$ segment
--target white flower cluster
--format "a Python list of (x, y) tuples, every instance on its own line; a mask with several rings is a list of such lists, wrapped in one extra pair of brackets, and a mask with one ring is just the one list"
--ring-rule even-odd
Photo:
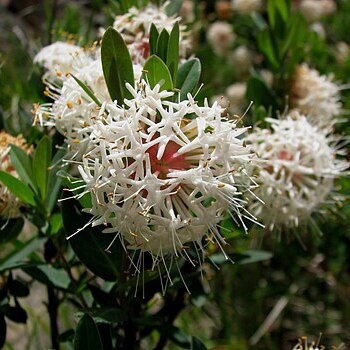
[(206, 102), (204, 107), (199, 107), (190, 94), (187, 100), (180, 102), (170, 102), (173, 92), (161, 91), (158, 84), (153, 90), (144, 80), (137, 87), (127, 86), (134, 98), (124, 101), (125, 108), (112, 104), (106, 104), (100, 112), (100, 116), (90, 128), (90, 141), (93, 145), (83, 158), (78, 168), (86, 186), (86, 192), (92, 192), (92, 207), (89, 211), (93, 216), (93, 225), (106, 225), (105, 232), (113, 232), (131, 248), (150, 252), (156, 257), (168, 252), (176, 253), (183, 251), (187, 242), (195, 242), (202, 248), (202, 238), (206, 236), (221, 244), (222, 239), (216, 226), (231, 209), (242, 224), (245, 218), (253, 219), (244, 207), (245, 201), (242, 195), (253, 186), (245, 170), (253, 155), (240, 138), (247, 128), (238, 128), (234, 122), (221, 118), (222, 109), (216, 103), (210, 107)]
[(263, 9), (263, 0), (232, 0), (232, 7), (234, 11), (236, 11), (241, 14), (245, 14), (245, 15), (260, 11)]
[(268, 119), (272, 127), (272, 131), (268, 129), (258, 129), (247, 137), (247, 141), (251, 143), (260, 158), (258, 167), (254, 168), (253, 172), (257, 178), (257, 182), (260, 186), (256, 189), (255, 194), (260, 200), (252, 197), (248, 210), (270, 229), (285, 227), (291, 228), (297, 227), (302, 223), (306, 222), (309, 217), (331, 198), (331, 194), (334, 189), (334, 180), (341, 175), (348, 166), (347, 162), (336, 157), (343, 153), (337, 147), (335, 137), (329, 136), (325, 132), (310, 124), (305, 116), (295, 113), (282, 120)]
[(321, 17), (328, 16), (335, 12), (337, 7), (336, 6), (336, 2), (333, 0), (302, 0), (298, 6), (300, 10), (300, 11), (305, 17), (308, 21), (312, 22), (317, 20), (321, 18)]
[[(28, 153), (30, 153), (31, 149), (26, 143), (25, 139), (20, 135), (16, 137), (10, 135), (3, 131), (0, 131), (0, 170), (6, 172), (15, 177), (18, 177), (17, 173), (13, 167), (9, 154), (11, 144), (21, 148), (23, 150)], [(20, 209), (24, 204), (5, 186), (0, 181), (0, 217), (6, 220), (11, 218), (15, 218), (21, 216)]]
[(71, 73), (73, 73), (85, 66), (90, 64), (93, 59), (90, 52), (76, 45), (69, 43), (58, 41), (41, 49), (35, 57), (33, 62), (42, 66), (47, 70), (43, 78), (52, 82), (63, 80)]
[(326, 128), (332, 126), (335, 122), (335, 117), (340, 115), (342, 106), (339, 93), (340, 87), (336, 84), (332, 82), (332, 78), (322, 75), (316, 70), (309, 68), (307, 64), (303, 64), (298, 66), (293, 77), (290, 91), (291, 95), (291, 101), (292, 107), (307, 116), (309, 122), (322, 128)]
[[(164, 28), (170, 33), (174, 25), (181, 20), (181, 17), (171, 16), (170, 18), (166, 13), (166, 9), (167, 3), (159, 7), (151, 3), (149, 3), (146, 7), (139, 9), (135, 7), (130, 8), (126, 14), (116, 16), (113, 25), (114, 29), (120, 32), (128, 46), (134, 61), (143, 65), (145, 59), (149, 57), (149, 39), (151, 24), (153, 23), (160, 33)], [(180, 54), (181, 58), (186, 58), (191, 48), (188, 32), (186, 32), (185, 26), (181, 24), (180, 27)]]
[(217, 21), (212, 23), (208, 29), (207, 33), (207, 37), (208, 41), (212, 47), (214, 52), (219, 56), (225, 56), (232, 47), (234, 41), (236, 37), (231, 24), (221, 21)]

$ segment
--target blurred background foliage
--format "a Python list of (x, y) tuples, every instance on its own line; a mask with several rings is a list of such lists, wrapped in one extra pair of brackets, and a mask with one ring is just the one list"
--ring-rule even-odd
[[(304, 335), (314, 338), (323, 332), (323, 344), (328, 345), (350, 344), (350, 205), (347, 199), (338, 214), (319, 221), (320, 230), (302, 229), (297, 240), (292, 234), (275, 235), (253, 227), (247, 235), (229, 224), (221, 230), (228, 242), (227, 252), (235, 255), (253, 248), (273, 253), (272, 258), (252, 264), (222, 264), (220, 272), (207, 265), (207, 282), (197, 288), (194, 283), (191, 287), (192, 294), (184, 297), (185, 308), (176, 318), (175, 325), (200, 338), (209, 349), (232, 350), (259, 349), (291, 349), (298, 337)], [(221, 18), (216, 11), (216, 2), (194, 0), (195, 17), (188, 25), (193, 28), (196, 41), (195, 55), (202, 61), (202, 81), (204, 85), (197, 98), (223, 94), (229, 84), (244, 80), (248, 82), (245, 106), (253, 99), (254, 104), (247, 113), (245, 123), (257, 122), (268, 114), (283, 113), (285, 105), (285, 93), (290, 75), (296, 64), (306, 61), (322, 73), (334, 74), (335, 79), (343, 84), (350, 84), (350, 54), (340, 64), (337, 58), (337, 44), (342, 41), (350, 46), (350, 0), (337, 0), (337, 13), (321, 20), (327, 36), (321, 37), (312, 30), (306, 20), (299, 14), (294, 14), (273, 27), (269, 16), (265, 12), (253, 16), (233, 14), (227, 21), (233, 25), (237, 38), (234, 45), (246, 45), (254, 54), (255, 60), (247, 72), (242, 73), (239, 66), (233, 66), (226, 57), (218, 57), (207, 42), (206, 35), (209, 24)], [(97, 0), (92, 1), (38, 0), (0, 0), (0, 103), (1, 127), (13, 135), (22, 134), (33, 144), (43, 132), (31, 127), (32, 121), (31, 111), (33, 102), (42, 103), (46, 101), (40, 79), (41, 71), (33, 62), (33, 57), (41, 47), (57, 40), (71, 40), (86, 45), (97, 39), (98, 29), (113, 24), (113, 16), (121, 10), (117, 1)], [(14, 334), (22, 333), (24, 348), (29, 349), (47, 348), (47, 326), (44, 321), (42, 327), (33, 327), (29, 333), (12, 325)], [(350, 135), (350, 126), (347, 120), (350, 107), (350, 90), (345, 88), (342, 92), (345, 121), (338, 125), (338, 131)], [(74, 328), (71, 309), (65, 300), (59, 310), (62, 329)], [(259, 76), (260, 69), (268, 69), (273, 73), (274, 83), (269, 88)], [(158, 341), (158, 334), (150, 334), (144, 349), (152, 348)], [(340, 180), (339, 187), (346, 196), (350, 193), (348, 178)], [(272, 51), (266, 50), (268, 38), (274, 38)], [(32, 309), (29, 317), (35, 321), (39, 316)], [(23, 306), (28, 298), (28, 293), (24, 292), (18, 297), (23, 297)], [(20, 349), (7, 341), (6, 349)], [(32, 340), (38, 337), (45, 337), (40, 345)], [(167, 348), (178, 349), (177, 343), (172, 343)], [(15, 244), (10, 242), (4, 248), (4, 252)], [(28, 312), (30, 306), (24, 306)]]

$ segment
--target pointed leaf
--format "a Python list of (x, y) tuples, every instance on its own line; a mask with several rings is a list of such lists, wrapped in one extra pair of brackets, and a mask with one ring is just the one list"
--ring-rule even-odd
[(78, 323), (74, 340), (74, 350), (103, 350), (101, 339), (97, 328), (94, 321), (88, 314), (84, 314), (84, 315)]
[(162, 62), (166, 62), (167, 56), (168, 44), (170, 36), (167, 30), (165, 29), (163, 29), (160, 34), (157, 41), (157, 51), (156, 49), (157, 55), (164, 61)]
[(128, 49), (121, 35), (116, 30), (111, 27), (109, 27), (103, 35), (101, 49), (101, 55), (103, 71), (107, 86), (112, 100), (117, 100), (119, 104), (122, 104), (125, 97), (130, 99), (131, 95), (125, 86), (126, 82), (128, 82), (132, 85), (134, 85), (134, 81), (133, 66)]
[(16, 196), (24, 202), (34, 207), (36, 203), (35, 204), (34, 194), (30, 188), (19, 180), (8, 173), (3, 171), (0, 171), (0, 181)]
[(46, 198), (47, 191), (48, 185), (47, 187), (49, 167), (51, 161), (52, 147), (52, 143), (50, 139), (45, 135), (40, 141), (37, 146), (33, 156), (33, 170), (34, 180), (38, 189), (42, 199)]
[(0, 271), (3, 271), (18, 267), (24, 263), (28, 255), (29, 255), (43, 245), (46, 240), (45, 238), (33, 238), (33, 239), (21, 244), (16, 249), (16, 251), (12, 252), (2, 259), (0, 261)]
[(91, 218), (91, 215), (81, 213), (82, 208), (78, 201), (74, 200), (64, 200), (62, 203), (62, 213), (64, 226), (67, 237), (75, 235), (68, 239), (72, 248), (78, 257), (91, 271), (105, 280), (116, 281), (121, 273), (122, 267), (122, 258), (123, 254), (121, 245), (118, 238), (114, 243), (109, 252), (106, 252), (106, 249), (115, 237), (115, 233), (107, 234), (102, 232), (104, 226), (96, 227), (91, 227), (91, 225), (76, 233), (79, 229), (83, 228)]
[(199, 81), (201, 73), (201, 64), (198, 58), (194, 58), (189, 60), (180, 66), (178, 73), (177, 82), (176, 87), (181, 90), (180, 95), (180, 100), (186, 99), (188, 93), (193, 93)]
[(93, 101), (100, 107), (101, 107), (101, 103), (90, 88), (80, 80), (72, 74), (70, 74), (77, 83), (84, 91), (92, 100)]
[(151, 87), (153, 89), (157, 83), (161, 86), (161, 90), (165, 90), (172, 91), (173, 89), (173, 84), (171, 76), (168, 68), (164, 62), (157, 56), (153, 55), (145, 62), (144, 69), (145, 73), (143, 73), (144, 78), (148, 81)]
[(177, 21), (170, 34), (167, 51), (167, 56), (166, 63), (168, 67), (173, 80), (174, 82), (175, 80), (176, 82), (179, 59), (179, 24)]
[(33, 188), (35, 188), (33, 180), (32, 163), (32, 161), (29, 155), (24, 151), (20, 148), (14, 145), (11, 145), (10, 155), (11, 161), (13, 165), (19, 176), (25, 184), (29, 185)]
[(179, 14), (181, 7), (183, 3), (183, 0), (171, 0), (173, 1), (169, 1), (168, 5), (166, 7), (166, 13), (169, 17), (172, 16)]
[(159, 33), (155, 25), (152, 22), (150, 29), (149, 45), (150, 47), (150, 55), (152, 55), (156, 54), (158, 37), (159, 37)]
[(22, 218), (18, 218), (14, 219), (11, 219), (6, 222), (2, 220), (0, 220), (0, 244), (3, 244), (9, 242), (17, 237), (20, 233), (21, 232), (24, 225), (24, 219)]

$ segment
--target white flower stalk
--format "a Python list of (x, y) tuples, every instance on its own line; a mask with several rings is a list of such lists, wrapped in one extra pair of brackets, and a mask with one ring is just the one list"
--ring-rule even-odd
[(291, 105), (301, 113), (307, 116), (309, 122), (322, 128), (332, 126), (336, 121), (335, 117), (340, 116), (342, 105), (340, 99), (340, 87), (332, 81), (332, 77), (321, 75), (317, 70), (309, 68), (307, 64), (303, 64), (298, 66), (292, 80), (290, 91)]
[[(154, 24), (160, 33), (164, 28), (170, 33), (174, 25), (181, 20), (181, 17), (171, 16), (170, 18), (166, 13), (166, 9), (167, 3), (159, 7), (151, 3), (150, 3), (144, 8), (138, 9), (134, 7), (130, 8), (126, 14), (116, 16), (113, 26), (123, 37), (128, 46), (134, 61), (143, 65), (144, 60), (149, 57), (150, 50), (149, 45), (149, 37), (151, 24)], [(191, 48), (191, 45), (188, 34), (184, 25), (180, 25), (180, 54), (181, 58), (186, 58)]]
[(173, 96), (173, 92), (161, 91), (158, 85), (153, 89), (144, 81), (135, 88), (126, 84), (134, 99), (124, 100), (125, 109), (113, 104), (106, 105), (104, 120), (98, 120), (90, 128), (90, 134), (94, 147), (83, 157), (82, 164), (78, 167), (82, 178), (86, 185), (85, 192), (92, 193), (92, 208), (88, 211), (94, 216), (93, 225), (106, 225), (104, 232), (115, 232), (117, 237), (131, 249), (152, 253), (155, 261), (167, 253), (186, 254), (186, 242), (195, 242), (201, 250), (204, 236), (216, 242), (221, 246), (224, 242), (216, 226), (229, 211), (244, 226), (244, 218), (254, 219), (244, 208), (245, 199), (242, 195), (245, 191), (249, 191), (252, 185), (245, 170), (253, 154), (240, 138), (247, 128), (239, 128), (234, 122), (221, 118), (222, 108), (215, 103), (210, 107), (207, 103), (200, 108), (189, 94), (188, 100), (176, 103), (165, 99)]
[(50, 81), (60, 81), (65, 79), (70, 73), (74, 73), (81, 68), (92, 63), (92, 58), (90, 53), (79, 46), (64, 42), (59, 41), (50, 45), (43, 47), (34, 58), (34, 63), (37, 63), (42, 66), (47, 70), (43, 78)]
[(248, 15), (254, 12), (258, 12), (262, 10), (263, 8), (263, 1), (261, 0), (232, 0), (232, 6), (233, 10), (239, 13), (244, 15)]
[(219, 56), (225, 56), (232, 47), (236, 36), (233, 30), (232, 25), (226, 22), (216, 21), (208, 28), (207, 34), (207, 38), (215, 53)]
[[(321, 334), (316, 342), (315, 341), (309, 342), (307, 337), (304, 336), (299, 338), (298, 343), (293, 348), (293, 350), (326, 350), (326, 347), (321, 345), (320, 344), (321, 338)], [(334, 350), (338, 350), (343, 349), (344, 344), (341, 345), (337, 347), (334, 346), (330, 347)]]
[[(26, 143), (25, 139), (21, 135), (14, 137), (10, 135), (3, 131), (0, 131), (0, 170), (6, 172), (15, 177), (19, 177), (13, 166), (9, 155), (10, 149), (11, 144), (16, 146), (28, 153), (30, 153), (32, 149)], [(13, 194), (9, 190), (1, 181), (0, 184), (0, 217), (6, 220), (13, 218), (19, 217), (21, 215), (20, 208), (24, 206), (24, 203), (20, 200)]]
[(295, 228), (307, 221), (313, 213), (320, 211), (323, 205), (331, 201), (334, 188), (334, 180), (343, 174), (349, 163), (336, 157), (343, 154), (337, 144), (337, 140), (309, 123), (305, 116), (295, 113), (288, 116), (284, 120), (268, 119), (271, 125), (272, 130), (266, 129), (258, 129), (247, 137), (247, 142), (251, 143), (259, 158), (257, 168), (253, 169), (253, 173), (257, 176), (258, 187), (255, 192), (260, 201), (253, 198), (248, 208), (250, 212), (270, 230), (284, 228)]
[(299, 6), (300, 11), (304, 16), (307, 20), (311, 22), (316, 21), (325, 16), (328, 16), (332, 14), (336, 11), (336, 4), (334, 0), (302, 0)]

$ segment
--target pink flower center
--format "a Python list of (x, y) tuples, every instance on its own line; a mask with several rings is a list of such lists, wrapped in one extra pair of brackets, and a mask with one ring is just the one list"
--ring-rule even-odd
[(151, 166), (152, 173), (158, 173), (158, 177), (163, 179), (166, 178), (168, 173), (174, 170), (185, 170), (191, 167), (190, 163), (186, 159), (185, 154), (178, 154), (178, 150), (182, 147), (173, 141), (169, 141), (166, 146), (165, 150), (161, 159), (157, 159), (157, 155), (159, 147), (159, 144), (154, 145), (147, 150), (150, 158)]

